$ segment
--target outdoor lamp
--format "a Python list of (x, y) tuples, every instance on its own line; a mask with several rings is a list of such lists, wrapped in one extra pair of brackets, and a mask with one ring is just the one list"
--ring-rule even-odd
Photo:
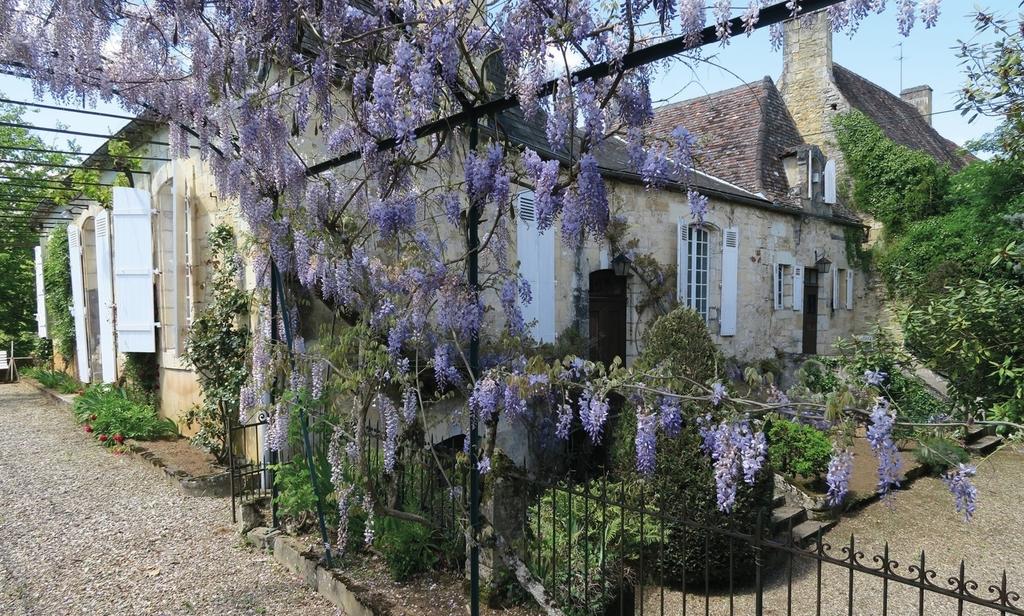
[(814, 255), (818, 258), (815, 262), (815, 267), (819, 272), (826, 274), (830, 271), (831, 261), (823, 254), (819, 257), (817, 257), (817, 253)]
[(630, 267), (632, 261), (629, 257), (622, 253), (621, 253), (612, 260), (611, 265), (616, 276), (625, 276), (629, 275)]

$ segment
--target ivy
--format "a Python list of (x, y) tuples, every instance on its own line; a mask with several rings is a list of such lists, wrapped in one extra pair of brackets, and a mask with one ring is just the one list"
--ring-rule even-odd
[(57, 228), (51, 233), (44, 250), (43, 267), (45, 297), (48, 325), (48, 334), (53, 343), (54, 350), (59, 353), (63, 361), (63, 367), (66, 368), (75, 348), (75, 335), (74, 320), (69, 308), (72, 304), (72, 299), (69, 252), (67, 229), (66, 225)]
[(184, 359), (196, 372), (205, 400), (187, 413), (185, 419), (190, 426), (198, 426), (199, 430), (193, 440), (219, 457), (225, 456), (226, 435), (223, 416), (237, 416), (240, 390), (248, 375), (246, 355), (249, 339), (249, 329), (242, 323), (249, 312), (249, 297), (239, 286), (241, 266), (234, 230), (224, 224), (214, 227), (208, 234), (210, 257), (207, 263), (211, 270), (211, 300), (208, 306), (197, 314), (190, 328), (184, 352)]

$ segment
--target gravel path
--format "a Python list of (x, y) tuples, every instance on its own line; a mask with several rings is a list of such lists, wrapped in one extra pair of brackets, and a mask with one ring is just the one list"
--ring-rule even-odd
[[(1004, 570), (1008, 589), (1024, 595), (1024, 506), (1021, 489), (1024, 472), (1024, 454), (1007, 447), (977, 466), (978, 507), (974, 519), (966, 524), (956, 512), (949, 491), (940, 479), (928, 477), (917, 480), (905, 491), (897, 492), (894, 509), (877, 502), (846, 518), (827, 534), (824, 541), (833, 547), (827, 554), (841, 559), (853, 534), (862, 565), (878, 568), (873, 556), (882, 555), (887, 541), (890, 558), (898, 562), (895, 572), (906, 577), (917, 574), (907, 568), (918, 563), (923, 549), (926, 555), (926, 569), (936, 572), (930, 582), (948, 589), (947, 579), (957, 577), (961, 560), (965, 563), (966, 578), (979, 584), (972, 592), (983, 599), (996, 599), (998, 595), (988, 590), (990, 585), (1000, 586)], [(854, 597), (852, 613), (848, 604), (848, 569), (825, 563), (822, 573), (822, 614), (827, 616), (852, 614), (868, 616), (883, 615), (883, 594), (887, 595), (887, 614), (895, 615), (917, 614), (919, 597), (916, 588), (891, 582), (884, 593), (881, 579), (858, 571), (854, 576)], [(768, 568), (764, 602), (765, 615), (815, 615), (817, 584), (816, 560), (794, 559), (792, 597), (787, 596), (788, 561), (775, 558)], [(748, 588), (738, 589), (730, 612), (728, 594), (709, 597), (708, 614), (753, 614), (753, 595)], [(925, 593), (923, 613), (929, 616), (958, 615), (958, 602), (934, 593)], [(681, 593), (665, 590), (665, 614), (683, 614)], [(646, 589), (646, 614), (658, 616), (662, 597), (657, 588)], [(704, 613), (705, 597), (689, 593), (686, 613)], [(965, 603), (962, 614), (994, 615), (1000, 612)], [(1024, 611), (1024, 597), (1010, 604)]]
[(158, 470), (138, 460), (111, 454), (79, 431), (69, 412), (26, 384), (0, 385), (0, 615), (124, 614), (230, 614), (249, 615), (338, 614), (334, 607), (265, 555), (243, 544), (231, 526), (230, 504), (226, 499), (188, 498), (163, 480)]

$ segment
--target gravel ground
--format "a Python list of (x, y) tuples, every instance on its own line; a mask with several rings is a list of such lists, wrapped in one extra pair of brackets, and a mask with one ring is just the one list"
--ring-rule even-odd
[(184, 497), (177, 488), (164, 481), (159, 470), (136, 459), (114, 455), (80, 432), (69, 412), (26, 384), (0, 385), (0, 572), (0, 615), (124, 614), (243, 614), (247, 615), (338, 614), (342, 613), (261, 552), (244, 545), (231, 526), (229, 500)]
[[(950, 493), (941, 479), (928, 477), (917, 480), (910, 488), (897, 494), (894, 510), (882, 503), (873, 504), (844, 519), (826, 535), (825, 542), (832, 545), (831, 556), (842, 559), (853, 534), (857, 551), (863, 553), (858, 562), (870, 567), (879, 567), (872, 557), (882, 555), (887, 541), (890, 558), (898, 562), (895, 572), (904, 576), (917, 575), (907, 567), (918, 563), (923, 549), (926, 556), (926, 569), (936, 572), (930, 582), (949, 589), (948, 578), (957, 578), (961, 561), (965, 562), (966, 578), (979, 584), (972, 592), (983, 599), (998, 599), (998, 594), (989, 590), (990, 584), (999, 587), (1005, 570), (1008, 590), (1024, 594), (1024, 507), (1021, 500), (1022, 473), (1024, 469), (1024, 454), (1005, 448), (980, 465), (976, 483), (979, 492), (977, 514), (968, 524), (956, 513)], [(850, 612), (848, 602), (849, 570), (825, 563), (822, 572), (822, 615), (883, 615), (883, 594), (887, 595), (887, 614), (895, 615), (918, 614), (918, 589), (891, 582), (884, 594), (881, 579), (858, 571), (854, 576), (854, 608)], [(764, 601), (765, 615), (816, 614), (817, 573), (814, 560), (793, 560), (792, 612), (788, 611), (787, 580), (789, 574), (786, 559), (776, 559), (770, 566)], [(753, 614), (753, 596), (747, 588), (737, 591), (731, 612), (728, 594), (709, 597), (709, 614)], [(934, 593), (925, 593), (923, 613), (932, 616), (958, 615), (958, 602)], [(683, 598), (679, 592), (664, 591), (664, 614), (683, 614)], [(645, 615), (659, 615), (662, 596), (659, 588), (646, 589)], [(704, 613), (705, 597), (689, 593), (686, 613)], [(994, 615), (1000, 612), (965, 603), (962, 614)], [(1009, 603), (1019, 609), (1024, 614), (1024, 598)]]

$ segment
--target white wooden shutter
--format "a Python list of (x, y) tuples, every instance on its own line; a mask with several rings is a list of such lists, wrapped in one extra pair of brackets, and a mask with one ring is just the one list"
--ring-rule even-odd
[(804, 267), (797, 264), (793, 266), (793, 310), (799, 312), (803, 310), (803, 293)]
[(839, 272), (838, 268), (834, 267), (832, 269), (832, 290), (831, 305), (833, 311), (839, 308)]
[(846, 272), (846, 308), (852, 311), (854, 299), (853, 286), (854, 273), (852, 269), (848, 269)]
[(772, 290), (771, 288), (772, 303), (775, 310), (781, 310), (783, 307), (783, 302), (779, 292), (779, 287), (782, 282), (781, 277), (781, 264), (776, 263), (772, 265)]
[(184, 260), (184, 313), (183, 324), (185, 331), (190, 327), (193, 319), (194, 311), (193, 245), (194, 239), (194, 221), (188, 184), (186, 181), (183, 200), (184, 210)]
[(726, 228), (723, 234), (722, 275), (720, 321), (720, 336), (732, 336), (736, 333), (738, 281), (738, 227)]
[(97, 291), (99, 311), (99, 333), (103, 383), (113, 383), (116, 379), (116, 353), (114, 335), (114, 304), (111, 255), (110, 220), (108, 212), (102, 211), (95, 218)]
[(553, 342), (555, 338), (555, 289), (554, 266), (554, 234), (551, 228), (542, 233), (537, 227), (534, 194), (531, 190), (517, 194), (517, 257), (519, 261), (519, 273), (529, 284), (532, 298), (529, 304), (520, 307), (525, 321), (532, 324), (530, 335), (539, 342)]
[(35, 262), (36, 302), (37, 306), (36, 315), (38, 337), (43, 338), (48, 338), (47, 325), (47, 318), (46, 314), (42, 248), (41, 246), (36, 246), (34, 250)]
[(149, 193), (139, 189), (115, 187), (113, 191), (114, 264), (114, 298), (118, 308), (117, 329), (118, 351), (122, 353), (133, 352), (155, 352), (153, 281), (153, 249), (151, 204)]
[(688, 239), (689, 223), (681, 218), (677, 222), (677, 301), (682, 305), (687, 305), (688, 266), (689, 266), (688, 253)]
[(836, 204), (836, 165), (834, 160), (827, 160), (823, 173), (824, 195), (824, 202), (828, 204)]
[(69, 225), (68, 230), (70, 276), (72, 285), (72, 304), (71, 308), (75, 327), (76, 353), (76, 362), (78, 367), (79, 379), (84, 383), (88, 383), (91, 378), (90, 365), (86, 327), (86, 316), (84, 283), (82, 267), (82, 255), (80, 230), (75, 225)]
[(813, 166), (814, 158), (812, 150), (808, 149), (807, 154), (807, 198), (813, 198)]

